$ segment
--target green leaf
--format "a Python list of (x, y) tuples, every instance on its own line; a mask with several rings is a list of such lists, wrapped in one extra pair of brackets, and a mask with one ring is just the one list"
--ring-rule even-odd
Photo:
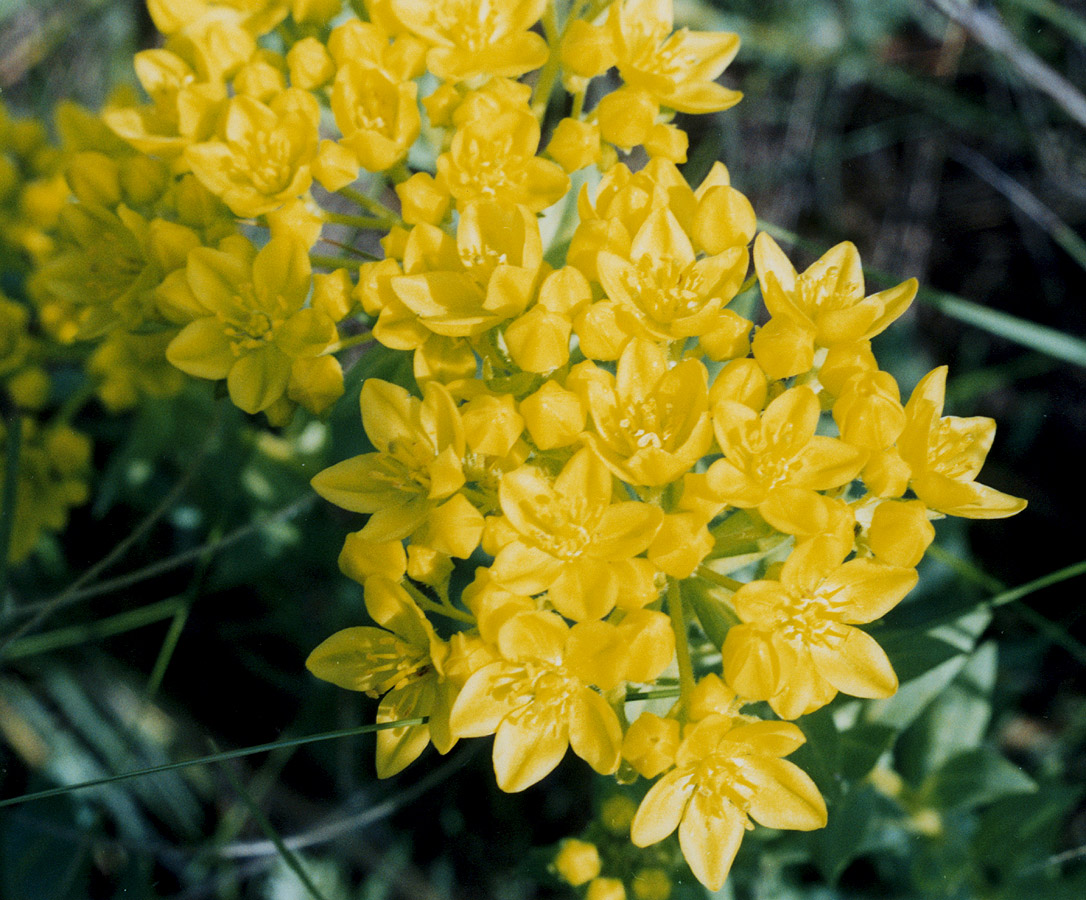
[(878, 804), (881, 798), (870, 785), (863, 785), (849, 793), (831, 809), (827, 826), (818, 832), (814, 840), (814, 861), (824, 878), (831, 883), (835, 883), (851, 862), (869, 849), (868, 845), (875, 831)]
[(988, 643), (979, 648), (945, 690), (924, 711), (902, 736), (895, 749), (899, 772), (915, 785), (957, 754), (978, 747), (987, 731), (991, 717), (991, 696), (997, 672), (997, 656), (995, 643)]
[(738, 617), (715, 594), (723, 589), (712, 587), (697, 579), (691, 579), (684, 584), (684, 599), (688, 599), (703, 630), (711, 642), (718, 648), (722, 647), (728, 631), (731, 627), (739, 622)]
[(982, 814), (972, 844), (975, 857), (984, 865), (1000, 870), (1010, 877), (1054, 853), (1058, 845), (1065, 820), (1083, 796), (1084, 790), (1082, 786), (1073, 787), (1059, 780), (1053, 779), (1041, 783), (1037, 792), (1030, 796), (1012, 795), (993, 802)]
[(807, 773), (816, 783), (828, 803), (832, 804), (841, 791), (840, 772), (840, 749), (838, 729), (833, 721), (832, 704), (800, 718), (796, 723), (806, 736), (807, 741), (788, 758)]
[(943, 810), (973, 809), (1010, 795), (1031, 793), (1037, 791), (1037, 785), (1026, 773), (990, 748), (982, 747), (959, 754), (951, 759), (924, 784), (923, 793), (932, 805)]
[(879, 758), (892, 746), (898, 734), (897, 729), (883, 724), (862, 722), (839, 734), (839, 762), (841, 774), (847, 779), (857, 781), (866, 776), (874, 767)]

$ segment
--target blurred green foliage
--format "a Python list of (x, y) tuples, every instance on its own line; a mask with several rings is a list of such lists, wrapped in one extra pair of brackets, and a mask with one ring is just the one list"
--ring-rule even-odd
[[(953, 411), (997, 416), (1002, 429), (985, 472), (993, 485), (1031, 500), (1023, 516), (995, 526), (940, 522), (939, 553), (923, 565), (921, 587), (876, 628), (904, 685), (892, 700), (867, 703), (844, 698), (802, 721), (810, 742), (793, 757), (818, 782), (830, 805), (830, 826), (809, 835), (757, 832), (746, 842), (721, 898), (1078, 898), (1086, 895), (1086, 689), (1081, 582), (1066, 581), (992, 609), (986, 598), (1081, 561), (1082, 453), (1086, 416), (1082, 351), (1086, 330), (1081, 232), (1086, 224), (1086, 134), (1059, 104), (1023, 79), (1014, 65), (927, 4), (910, 0), (675, 0), (680, 19), (692, 27), (738, 30), (745, 47), (728, 79), (747, 94), (737, 110), (691, 122), (691, 181), (720, 157), (769, 223), (817, 247), (854, 239), (872, 269), (919, 278), (934, 290), (877, 348), (884, 365), (909, 387), (934, 361), (951, 363)], [(311, 498), (307, 480), (324, 466), (365, 449), (356, 407), (364, 377), (407, 378), (399, 356), (376, 347), (361, 354), (349, 374), (347, 392), (326, 423), (299, 420), (278, 435), (259, 429), (201, 385), (117, 419), (89, 406), (78, 420), (98, 446), (94, 499), (61, 538), (11, 575), (13, 597), (0, 612), (0, 637), (45, 608), (48, 614), (33, 633), (12, 644), (0, 674), (0, 794), (7, 797), (209, 754), (212, 744), (237, 747), (366, 724), (375, 704), (311, 680), (301, 666), (310, 649), (331, 632), (362, 621), (361, 589), (337, 574), (335, 555), (354, 519)], [(576, 760), (522, 796), (499, 793), (477, 741), (380, 784), (373, 775), (371, 736), (280, 749), (226, 765), (188, 768), (0, 810), (0, 896), (15, 898), (149, 897), (502, 898), (570, 896), (547, 870), (552, 843), (592, 825), (603, 791)], [(42, 116), (62, 96), (98, 103), (113, 84), (130, 80), (130, 55), (151, 37), (138, 2), (0, 0), (0, 84), (9, 103)], [(1045, 66), (1086, 88), (1086, 3), (1001, 0), (983, 8)], [(148, 527), (114, 566), (74, 594), (65, 587), (143, 523)], [(722, 634), (704, 597), (695, 607), (710, 639)], [(705, 895), (691, 882), (675, 885), (675, 898)]]

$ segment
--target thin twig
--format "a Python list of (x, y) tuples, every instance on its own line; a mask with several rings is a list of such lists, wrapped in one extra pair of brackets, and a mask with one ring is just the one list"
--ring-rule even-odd
[(11, 611), (11, 615), (27, 614), (52, 606), (60, 608), (88, 598), (119, 590), (177, 568), (205, 554), (211, 556), (261, 530), (293, 516), (314, 503), (317, 498), (315, 494), (310, 494), (271, 515), (249, 524), (238, 528), (219, 539), (180, 553), (113, 579), (102, 581), (92, 586), (75, 591), (68, 591), (49, 599), (30, 604), (25, 604)]
[[(354, 814), (338, 817), (306, 831), (283, 839), (283, 843), (289, 850), (300, 850), (329, 842), (390, 816), (451, 776), (466, 765), (472, 754), (462, 753), (447, 761), (440, 767), (431, 771), (423, 778), (408, 788), (394, 792), (390, 798)], [(219, 858), (240, 859), (269, 856), (276, 853), (277, 849), (271, 840), (237, 841), (213, 851)], [(477, 743), (475, 750), (482, 745)]]
[(963, 4), (955, 0), (927, 0), (927, 2), (958, 23), (977, 41), (993, 52), (1005, 57), (1026, 82), (1052, 99), (1073, 119), (1081, 126), (1086, 127), (1086, 97), (1069, 81), (1050, 67), (1017, 39), (995, 15)]
[(366, 725), (348, 729), (344, 729), (271, 742), (230, 751), (225, 751), (197, 758), (155, 766), (139, 770), (31, 793), (9, 798), (0, 799), (0, 808), (8, 807), (132, 779), (192, 767), (212, 764), (293, 746), (306, 745), (339, 738), (348, 737), (389, 729), (425, 724), (428, 720), (424, 718), (414, 718)]

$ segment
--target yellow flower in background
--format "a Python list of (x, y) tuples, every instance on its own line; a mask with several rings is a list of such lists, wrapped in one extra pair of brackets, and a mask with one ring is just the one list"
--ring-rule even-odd
[(289, 238), (273, 239), (253, 257), (200, 247), (190, 253), (185, 275), (192, 292), (207, 312), (186, 325), (167, 347), (166, 358), (180, 370), (196, 377), (216, 380), (225, 378), (232, 402), (249, 414), (267, 410), (283, 398), (291, 383), (295, 363), (322, 355), (338, 337), (335, 324), (325, 312), (304, 306), (310, 287), (310, 263), (305, 247)]
[(351, 511), (372, 514), (359, 535), (372, 542), (401, 540), (420, 528), (442, 503), (455, 495), (464, 484), (463, 461), (466, 450), (463, 421), (452, 397), (444, 386), (432, 381), (423, 386), (423, 399), (411, 396), (403, 387), (372, 378), (364, 383), (360, 397), (363, 428), (377, 452), (363, 454), (330, 466), (312, 479), (313, 490), (329, 501)]
[(676, 753), (676, 767), (652, 786), (640, 804), (632, 824), (631, 840), (641, 848), (659, 842), (678, 829), (682, 854), (700, 882), (714, 892), (722, 887), (751, 819), (769, 828), (809, 831), (826, 826), (827, 808), (814, 782), (794, 764), (782, 759), (805, 742), (801, 730), (788, 722), (763, 722), (713, 713), (689, 729)]
[[(67, 525), (69, 508), (86, 503), (89, 495), (88, 483), (91, 469), (92, 442), (83, 434), (64, 424), (41, 427), (31, 418), (22, 419), (11, 537), (7, 553), (9, 562), (18, 563), (27, 558), (34, 549), (43, 531), (59, 532)], [(11, 425), (0, 421), (0, 452), (7, 452)]]
[(493, 763), (499, 788), (516, 793), (538, 782), (557, 766), (570, 748), (600, 774), (610, 774), (618, 769), (622, 730), (615, 712), (567, 659), (567, 645), (572, 631), (556, 613), (531, 611), (515, 614), (501, 626), (496, 640), (502, 659), (485, 665), (468, 677), (453, 706), (450, 719), (452, 733), (457, 737), (476, 737), (494, 734)]
[(497, 552), (490, 571), (494, 581), (515, 594), (532, 595), (546, 591), (549, 602), (566, 617), (579, 621), (597, 619), (607, 614), (618, 603), (626, 608), (643, 606), (655, 597), (654, 570), (648, 560), (636, 558), (649, 546), (664, 516), (659, 508), (633, 501), (613, 502), (611, 473), (588, 449), (576, 453), (553, 480), (537, 467), (524, 466), (501, 477), (499, 493), (508, 538)]
[(615, 376), (601, 369), (594, 372), (588, 387), (588, 403), (596, 431), (585, 436), (590, 447), (615, 474), (629, 485), (661, 486), (681, 478), (708, 450), (712, 440), (712, 426), (708, 410), (707, 370), (699, 360), (687, 360), (669, 369), (667, 355), (659, 346), (646, 340), (633, 339), (622, 353)]
[(645, 92), (661, 105), (685, 113), (706, 113), (728, 109), (742, 99), (742, 94), (715, 82), (739, 50), (739, 35), (723, 32), (691, 32), (685, 28), (673, 33), (673, 15), (672, 0), (619, 0), (612, 5), (607, 24), (613, 43), (616, 64), (623, 80), (629, 88)]
[(113, 412), (133, 408), (144, 397), (168, 397), (178, 394), (184, 386), (184, 375), (166, 360), (166, 349), (173, 336), (170, 331), (148, 334), (134, 334), (116, 330), (95, 350), (87, 364), (87, 369), (99, 379), (97, 392), (103, 403)]
[(915, 388), (905, 409), (906, 423), (897, 445), (901, 456), (911, 469), (909, 484), (918, 497), (930, 508), (945, 514), (979, 519), (1008, 517), (1023, 510), (1028, 502), (975, 482), (994, 439), (996, 424), (991, 418), (942, 416), (948, 367), (942, 366), (928, 373)]
[(317, 130), (320, 116), (318, 103), (310, 93), (288, 88), (268, 105), (246, 96), (235, 96), (229, 103), (220, 139), (194, 144), (185, 149), (184, 158), (195, 174), (210, 191), (223, 200), (236, 216), (249, 217), (271, 212), (307, 192), (311, 183), (310, 165), (317, 153)]
[(886, 655), (874, 639), (853, 625), (870, 623), (888, 613), (918, 583), (915, 569), (886, 565), (868, 558), (842, 562), (849, 550), (833, 539), (820, 537), (801, 543), (787, 558), (778, 580), (762, 580), (743, 585), (733, 596), (733, 605), (742, 623), (729, 629), (722, 651), (725, 680), (739, 695), (750, 700), (767, 700), (777, 715), (790, 720), (814, 711), (832, 700), (838, 691), (857, 697), (884, 698), (894, 694), (899, 683)]
[(445, 81), (464, 81), (483, 75), (515, 78), (541, 66), (547, 61), (548, 49), (545, 40), (530, 30), (543, 14), (548, 0), (506, 0), (502, 3), (491, 0), (389, 0), (389, 9), (407, 29), (431, 45), (426, 57), (427, 69)]
[(447, 753), (456, 743), (456, 738), (435, 724), (448, 719), (438, 714), (437, 708), (449, 695), (440, 689), (444, 677), (442, 664), (448, 654), (448, 647), (438, 638), (426, 617), (402, 586), (378, 574), (365, 582), (365, 605), (370, 616), (380, 627), (359, 626), (339, 631), (320, 644), (306, 660), (306, 667), (316, 676), (346, 689), (363, 692), (381, 700), (376, 717), (378, 724), (430, 716), (431, 722), (382, 730), (377, 733), (377, 774), (381, 779), (397, 774), (417, 758), (431, 741), (441, 754)]

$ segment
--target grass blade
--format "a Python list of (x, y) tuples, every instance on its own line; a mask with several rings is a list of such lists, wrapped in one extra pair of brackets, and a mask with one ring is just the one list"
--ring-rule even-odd
[(229, 767), (225, 766), (224, 772), (246, 807), (250, 815), (265, 835), (273, 844), (276, 850), (287, 866), (291, 869), (307, 891), (314, 900), (325, 900), (324, 896), (316, 886), (296, 854), (288, 848), (279, 834), (253, 797)]
[(7, 646), (6, 655), (8, 659), (18, 659), (62, 648), (99, 640), (127, 632), (172, 617), (187, 609), (187, 602), (182, 598), (172, 598), (88, 623), (64, 627), (38, 635), (27, 636)]
[(61, 796), (75, 791), (101, 786), (150, 775), (196, 766), (208, 765), (288, 747), (303, 745), (401, 727), (425, 724), (427, 719), (423, 717), (368, 725), (277, 741), (235, 750), (216, 753), (193, 759), (156, 766), (121, 774), (4, 799), (0, 799), (0, 809), (50, 797)]

